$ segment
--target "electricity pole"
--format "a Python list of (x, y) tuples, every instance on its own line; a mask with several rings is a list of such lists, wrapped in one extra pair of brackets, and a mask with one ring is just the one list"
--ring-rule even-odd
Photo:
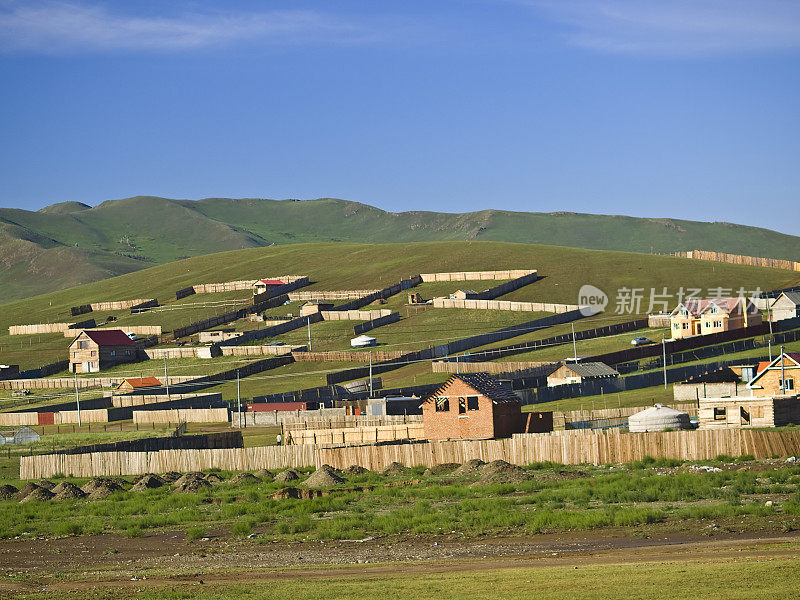
[(79, 398), (79, 392), (78, 383), (77, 370), (75, 373), (75, 387), (76, 401), (77, 411), (78, 425), (80, 428), (81, 424), (81, 418)]
[(168, 374), (167, 359), (165, 354), (164, 359), (164, 377), (166, 389), (166, 393), (168, 397), (168, 400), (170, 400), (169, 382), (168, 378)]
[(311, 326), (310, 317), (309, 315), (307, 322), (308, 336), (308, 351), (311, 352), (312, 350), (311, 333), (310, 324)]
[(576, 342), (574, 326), (574, 323), (571, 323), (572, 329), (573, 343), (574, 361), (577, 365), (578, 359), (577, 355)]
[(370, 351), (369, 354), (369, 389), (370, 397), (374, 396), (373, 395), (373, 380), (372, 357), (372, 351)]
[(667, 369), (666, 350), (665, 339), (666, 338), (662, 337), (663, 357), (663, 361), (664, 383), (664, 387), (666, 390), (668, 386), (667, 379)]
[(237, 400), (239, 420), (239, 428), (242, 429), (242, 413), (241, 407), (240, 384), (240, 376), (238, 368), (237, 370)]

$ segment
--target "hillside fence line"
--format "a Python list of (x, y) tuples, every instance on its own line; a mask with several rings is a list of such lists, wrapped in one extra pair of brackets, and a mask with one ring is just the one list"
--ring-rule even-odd
[(800, 271), (800, 262), (778, 259), (757, 257), (702, 250), (692, 250), (673, 253), (674, 256), (692, 259), (720, 262), (732, 264), (771, 268), (795, 271)]
[(287, 432), (294, 432), (304, 430), (318, 430), (341, 429), (364, 427), (377, 427), (391, 425), (422, 424), (422, 415), (382, 415), (378, 416), (360, 415), (350, 415), (344, 414), (344, 409), (325, 409), (325, 415), (329, 415), (331, 411), (342, 411), (341, 414), (326, 416), (317, 416), (313, 414), (322, 411), (297, 411), (295, 416), (290, 415), (282, 419), (283, 430)]
[(148, 299), (139, 299), (116, 301), (98, 302), (77, 306), (70, 307), (71, 316), (76, 316), (96, 311), (107, 311), (126, 310), (130, 309), (133, 312), (143, 311), (148, 308), (158, 306), (158, 301), (154, 298)]
[(363, 321), (368, 321), (392, 315), (392, 311), (388, 309), (377, 309), (375, 310), (362, 311), (360, 310), (331, 311), (320, 311), (323, 320), (330, 321), (350, 320)]
[(226, 408), (209, 408), (207, 409), (186, 409), (154, 410), (144, 411), (138, 410), (134, 410), (132, 414), (133, 422), (137, 424), (144, 424), (185, 423), (216, 423), (229, 421), (229, 410)]
[[(0, 381), (0, 389), (20, 390), (21, 389), (75, 389), (75, 378), (65, 377), (45, 377), (43, 378), (15, 379)], [(77, 377), (77, 387), (80, 389), (86, 389), (100, 387), (110, 387), (118, 385), (123, 382), (125, 378), (121, 377)], [(170, 376), (170, 383), (182, 383), (191, 381), (196, 378), (193, 376)], [(64, 366), (61, 370), (65, 370), (68, 365), (68, 361), (64, 361)]]
[(152, 336), (157, 336), (162, 334), (162, 327), (157, 325), (147, 326), (126, 326), (110, 327), (76, 327), (64, 331), (64, 337), (76, 337), (81, 333), (85, 331), (97, 331), (122, 330), (126, 333), (132, 333), (137, 335)]
[[(303, 352), (293, 351), (292, 354), (297, 362), (355, 362), (368, 363), (370, 360), (370, 353), (365, 351), (337, 351), (315, 352)], [(379, 351), (372, 351), (372, 361), (375, 363), (400, 358), (408, 353), (401, 351)]]
[(220, 349), (223, 356), (248, 356), (271, 355), (282, 355), (296, 352), (306, 350), (308, 346), (300, 345), (259, 345), (257, 346), (224, 346)]
[(580, 309), (578, 305), (532, 302), (523, 302), (467, 299), (465, 300), (451, 299), (443, 297), (433, 298), (433, 304), (434, 308), (450, 308), (471, 309), (494, 310), (502, 310), (520, 312), (543, 312), (562, 313)]
[(486, 280), (500, 280), (515, 279), (536, 273), (538, 271), (526, 269), (524, 270), (517, 269), (517, 270), (476, 271), (466, 272), (452, 272), (430, 273), (420, 274), (421, 282), (471, 281)]
[[(207, 293), (220, 293), (233, 291), (252, 290), (254, 283), (259, 279), (250, 279), (219, 283), (197, 284), (175, 291), (176, 298), (178, 300), (194, 294)], [(310, 284), (307, 276), (278, 276), (274, 277), (266, 277), (262, 279), (283, 281), (284, 285), (279, 288), (278, 293), (283, 294), (299, 287), (303, 287)], [(287, 286), (291, 286), (290, 290)]]
[(290, 301), (330, 301), (353, 300), (361, 298), (365, 296), (373, 294), (380, 291), (379, 289), (371, 289), (369, 290), (331, 290), (299, 291), (293, 292), (288, 294)]
[(135, 394), (111, 395), (111, 403), (113, 407), (135, 407), (186, 399), (215, 397), (218, 395), (214, 395), (199, 393), (172, 393), (168, 394)]
[(496, 362), (442, 361), (433, 361), (431, 364), (432, 372), (441, 373), (467, 373), (486, 372), (494, 374), (520, 372), (533, 373), (546, 367), (555, 370), (557, 363), (551, 362)]
[(303, 445), (308, 444), (317, 445), (340, 444), (344, 445), (361, 444), (373, 444), (404, 440), (420, 440), (424, 438), (423, 423), (408, 423), (408, 424), (373, 426), (362, 426), (332, 429), (300, 429), (290, 431), (286, 436), (286, 443), (290, 445)]
[(357, 336), (361, 335), (367, 332), (382, 326), (397, 322), (400, 320), (400, 316), (399, 312), (390, 312), (389, 314), (378, 318), (372, 319), (363, 323), (360, 323), (354, 326), (353, 331), (354, 335)]
[(57, 323), (18, 325), (9, 326), (9, 335), (33, 335), (38, 334), (61, 333), (68, 335), (70, 331), (82, 328), (92, 328), (97, 324), (93, 318), (85, 321), (77, 323)]
[(236, 471), (329, 465), (341, 469), (356, 465), (375, 471), (383, 470), (394, 461), (407, 466), (431, 467), (445, 463), (463, 463), (474, 458), (485, 461), (502, 460), (521, 466), (543, 461), (565, 464), (615, 464), (632, 462), (649, 456), (685, 460), (710, 460), (721, 454), (733, 456), (752, 455), (757, 459), (800, 454), (800, 432), (785, 432), (739, 429), (646, 433), (625, 433), (578, 430), (545, 434), (520, 434), (507, 439), (468, 441), (434, 441), (398, 444), (331, 447), (310, 444), (286, 446), (267, 446), (251, 448), (163, 450), (152, 452), (96, 452), (76, 455), (56, 454), (21, 457), (19, 478), (28, 480), (54, 476), (57, 472), (73, 477), (120, 476), (154, 473), (199, 471), (213, 468)]

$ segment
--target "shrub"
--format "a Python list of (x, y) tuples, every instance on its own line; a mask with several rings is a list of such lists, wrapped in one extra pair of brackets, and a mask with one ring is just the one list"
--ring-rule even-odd
[(231, 531), (232, 535), (239, 537), (246, 537), (253, 533), (253, 527), (249, 521), (250, 520), (239, 520), (232, 526)]
[(206, 536), (206, 531), (204, 527), (199, 526), (190, 527), (187, 531), (186, 536), (186, 541), (193, 541), (202, 538)]
[(138, 525), (131, 525), (127, 527), (124, 533), (125, 537), (134, 538), (142, 537), (143, 533), (142, 528)]

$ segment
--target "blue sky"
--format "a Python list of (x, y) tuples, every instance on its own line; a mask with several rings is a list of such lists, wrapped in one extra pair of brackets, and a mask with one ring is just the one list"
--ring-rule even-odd
[(33, 209), (69, 199), (90, 203), (136, 195), (179, 197), (345, 198), (393, 210), (465, 211), (492, 208), (531, 211), (568, 211), (740, 222), (800, 235), (800, 101), (800, 2), (789, 0), (436, 0), (304, 2), (174, 0), (167, 2), (0, 0), (0, 205)]

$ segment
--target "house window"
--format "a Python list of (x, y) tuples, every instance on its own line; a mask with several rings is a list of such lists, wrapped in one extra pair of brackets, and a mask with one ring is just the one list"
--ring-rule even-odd
[(746, 407), (740, 407), (740, 414), (741, 424), (745, 425), (746, 424), (750, 424), (751, 414), (744, 408)]
[(471, 411), (478, 410), (479, 410), (479, 399), (476, 395), (472, 397), (468, 397), (467, 400), (467, 409)]
[(790, 390), (794, 390), (793, 379), (794, 378), (789, 378), (781, 381), (781, 388), (779, 389), (786, 391)]
[(78, 348), (81, 349), (87, 349), (91, 346), (90, 345), (88, 341), (79, 341), (78, 344)]
[(131, 352), (130, 350), (126, 350), (125, 353), (126, 356), (128, 356), (132, 353)]
[(680, 325), (679, 323), (675, 323), (674, 325), (673, 323), (673, 329), (678, 330), (680, 329)]
[(436, 412), (447, 412), (450, 410), (449, 405), (449, 398), (435, 398), (435, 408)]
[[(110, 351), (110, 356), (114, 357), (115, 355), (116, 357), (116, 351), (112, 351), (114, 350)], [(93, 354), (94, 356), (94, 353)]]
[(687, 323), (683, 323), (682, 326), (683, 329), (687, 329), (689, 328), (689, 324)]
[(750, 414), (751, 418), (759, 418), (759, 419), (764, 417), (764, 409), (763, 405), (758, 407), (750, 407)]
[(713, 324), (714, 327), (717, 328), (721, 328), (722, 326), (722, 321), (714, 321)]
[(461, 396), (458, 400), (459, 406), (459, 414), (465, 414), (466, 412), (466, 398), (462, 397)]
[(726, 408), (722, 407), (716, 407), (712, 410), (714, 410), (714, 420), (726, 420)]

